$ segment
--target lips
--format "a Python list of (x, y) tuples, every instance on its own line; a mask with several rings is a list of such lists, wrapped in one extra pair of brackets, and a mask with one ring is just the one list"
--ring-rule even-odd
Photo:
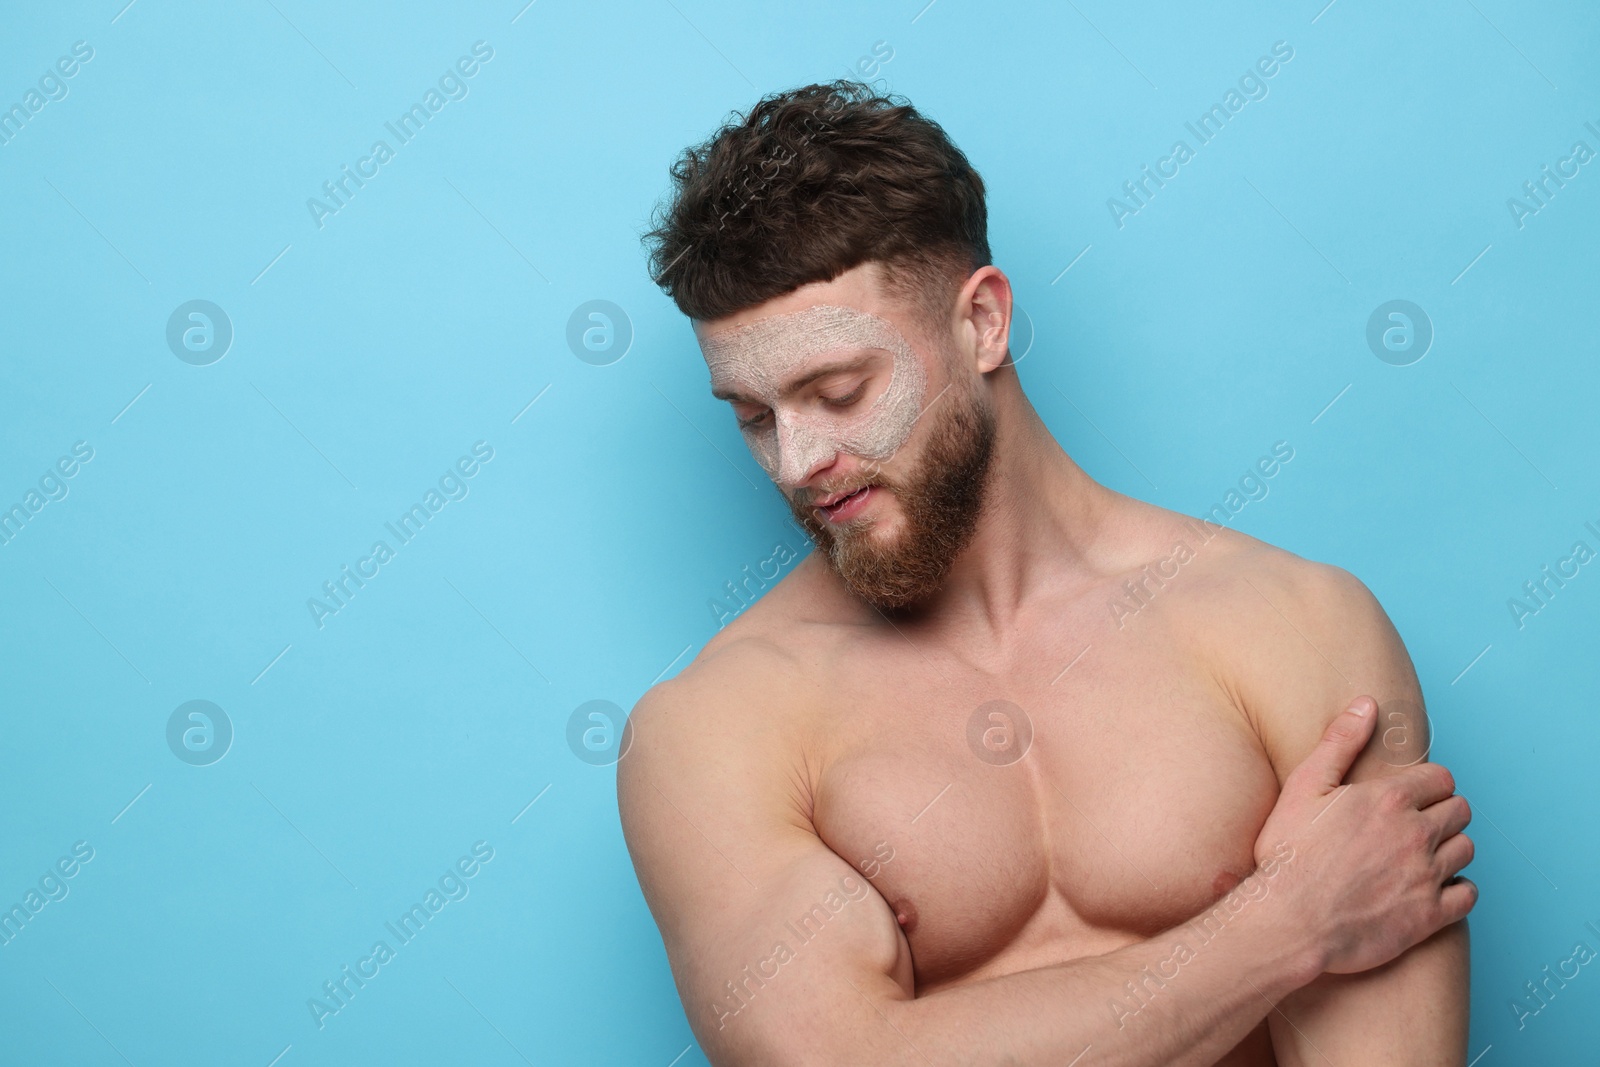
[(869, 487), (862, 486), (852, 490), (844, 490), (816, 500), (813, 506), (826, 509), (831, 507), (847, 498), (856, 494)]
[(873, 486), (865, 486), (853, 491), (835, 495), (830, 498), (833, 502), (826, 505), (817, 505), (818, 509), (831, 521), (840, 521), (842, 517), (859, 510), (864, 500), (872, 492)]

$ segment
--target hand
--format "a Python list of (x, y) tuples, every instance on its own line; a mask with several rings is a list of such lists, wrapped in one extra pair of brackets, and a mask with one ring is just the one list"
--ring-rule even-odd
[(1470, 911), (1479, 896), (1475, 884), (1456, 875), (1473, 857), (1473, 842), (1461, 832), (1471, 819), (1467, 801), (1454, 793), (1454, 779), (1446, 768), (1427, 761), (1372, 780), (1340, 785), (1374, 730), (1377, 704), (1371, 697), (1361, 696), (1330, 723), (1317, 747), (1289, 776), (1254, 846), (1258, 863), (1278, 862), (1272, 881), (1303, 930), (1311, 931), (1325, 971), (1352, 974), (1382, 965)]

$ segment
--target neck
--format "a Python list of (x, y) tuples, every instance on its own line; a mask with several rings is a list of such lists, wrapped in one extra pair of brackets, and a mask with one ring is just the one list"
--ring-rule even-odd
[(1039, 597), (1082, 586), (1104, 571), (1106, 532), (1125, 497), (1097, 483), (1068, 456), (1046, 427), (1021, 389), (1013, 366), (1003, 367), (990, 374), (1004, 376), (988, 384), (995, 406), (996, 434), (983, 511), (971, 543), (955, 559), (945, 583), (936, 594), (906, 612), (908, 623), (958, 628), (979, 640), (988, 637), (998, 641), (1026, 619), (1027, 610)]

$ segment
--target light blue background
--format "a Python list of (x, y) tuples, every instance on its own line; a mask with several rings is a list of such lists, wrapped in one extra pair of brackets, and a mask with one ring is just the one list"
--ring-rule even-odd
[[(1520, 229), (1505, 202), (1580, 139), (1600, 151), (1600, 16), (1590, 4), (1497, 1), (1192, 4), (740, 4), (685, 0), (418, 5), (111, 1), (6, 7), (0, 19), (0, 104), (10, 106), (80, 39), (95, 55), (0, 151), (0, 507), (15, 503), (80, 439), (95, 455), (1, 551), (0, 905), (10, 906), (79, 839), (96, 855), (0, 954), (0, 1060), (27, 1064), (668, 1063), (701, 1064), (620, 838), (612, 767), (582, 763), (566, 743), (567, 718), (586, 700), (631, 704), (713, 636), (723, 585), (799, 536), (707, 384), (687, 323), (648, 280), (638, 242), (676, 153), (765, 92), (844, 75), (880, 41), (894, 52), (877, 76), (946, 126), (989, 183), (993, 251), (1037, 334), (1019, 368), (1030, 397), (1069, 453), (1109, 486), (1191, 514), (1210, 508), (1279, 439), (1296, 454), (1235, 526), (1364, 579), (1407, 639), (1437, 726), (1436, 752), (1477, 807), (1471, 1053), (1486, 1067), (1592, 1057), (1600, 973), (1590, 966), (1520, 1031), (1509, 1002), (1599, 924), (1596, 767), (1600, 566), (1588, 566), (1519, 630), (1506, 601), (1600, 522), (1596, 445), (1600, 162), (1590, 163)], [(495, 858), (320, 1031), (306, 1004), (479, 839)], [(1280, 39), (1295, 57), (1120, 230), (1106, 204)], [(320, 630), (306, 604), (480, 439), (495, 457)], [(306, 205), (480, 39), (495, 52), (455, 99), (319, 229)], [(1391, 367), (1366, 346), (1368, 314), (1396, 297), (1425, 308), (1437, 335), (1420, 363)], [(189, 699), (216, 701), (236, 731), (221, 762), (190, 767), (166, 746), (167, 717)], [(166, 347), (167, 317), (192, 298), (225, 308), (236, 337), (219, 363), (193, 367)], [(596, 367), (568, 348), (568, 316), (594, 298), (622, 306), (635, 336), (621, 360)]]

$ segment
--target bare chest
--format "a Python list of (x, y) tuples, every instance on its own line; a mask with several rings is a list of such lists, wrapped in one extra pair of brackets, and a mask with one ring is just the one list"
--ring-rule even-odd
[(1077, 660), (1041, 649), (992, 674), (912, 646), (864, 645), (830, 666), (828, 691), (839, 700), (822, 718), (827, 736), (814, 790), (813, 821), (821, 839), (864, 874), (896, 911), (913, 955), (918, 996), (944, 985), (1104, 952), (1158, 932), (1198, 913), (1253, 869), (1252, 843), (1278, 795), (1277, 781), (1255, 736), (1208, 672), (1175, 649), (1129, 639), (1093, 645)]

